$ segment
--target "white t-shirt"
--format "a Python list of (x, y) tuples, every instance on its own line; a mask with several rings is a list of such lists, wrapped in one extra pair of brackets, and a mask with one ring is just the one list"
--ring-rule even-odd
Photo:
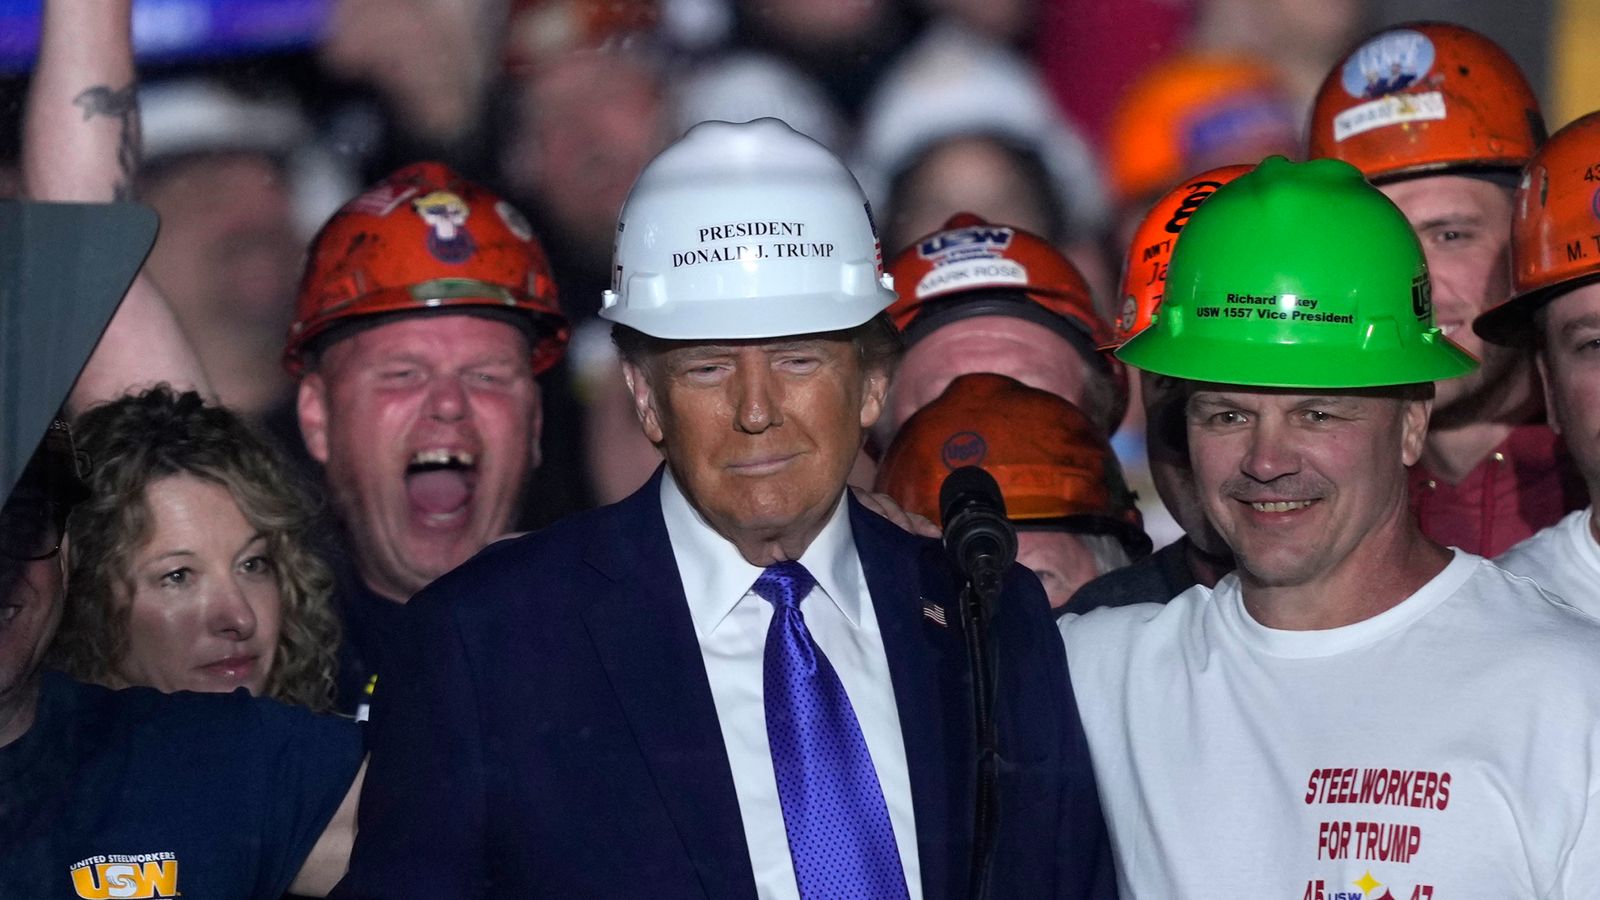
[(1532, 578), (1547, 590), (1592, 615), (1600, 616), (1600, 542), (1596, 541), (1592, 527), (1593, 505), (1571, 513), (1555, 524), (1544, 529), (1514, 546), (1495, 560), (1496, 564), (1509, 571)]
[(1441, 573), (1404, 602), (1368, 620), (1332, 630), (1295, 632), (1264, 628), (1245, 612), (1236, 576), (1228, 576), (1212, 591), (1198, 585), (1167, 603), (1103, 609), (1061, 621), (1072, 678), (1111, 832), (1123, 898), (1288, 898), (1292, 900), (1460, 900), (1467, 898), (1600, 898), (1600, 623), (1478, 556), (1459, 552)]

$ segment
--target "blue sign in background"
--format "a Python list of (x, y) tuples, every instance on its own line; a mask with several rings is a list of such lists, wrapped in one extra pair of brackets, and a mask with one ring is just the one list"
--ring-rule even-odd
[[(134, 43), (139, 60), (147, 62), (167, 62), (287, 51), (309, 47), (320, 39), (328, 24), (334, 0), (135, 0), (133, 8)], [(30, 69), (38, 47), (42, 0), (0, 0), (0, 71), (18, 72)]]

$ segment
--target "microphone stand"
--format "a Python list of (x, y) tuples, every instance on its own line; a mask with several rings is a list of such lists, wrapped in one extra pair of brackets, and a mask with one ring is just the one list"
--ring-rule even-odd
[(972, 682), (976, 763), (972, 857), (970, 861), (968, 896), (973, 900), (984, 900), (988, 895), (998, 823), (998, 776), (1000, 756), (994, 716), (996, 664), (991, 652), (990, 629), (992, 613), (999, 599), (1005, 574), (1017, 555), (1016, 531), (1006, 517), (1004, 499), (993, 477), (978, 466), (957, 467), (945, 479), (940, 490), (940, 510), (944, 528), (945, 547), (956, 570), (967, 577), (958, 602)]
[(977, 755), (974, 836), (970, 873), (969, 896), (974, 900), (987, 898), (995, 835), (998, 822), (997, 787), (999, 754), (993, 712), (995, 675), (989, 636), (990, 611), (998, 599), (1002, 577), (993, 565), (967, 579), (960, 598), (961, 612), (973, 687), (973, 704)]

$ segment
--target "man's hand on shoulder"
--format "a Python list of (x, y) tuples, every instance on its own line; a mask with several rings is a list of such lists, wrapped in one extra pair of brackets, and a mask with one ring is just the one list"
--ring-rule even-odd
[(851, 487), (857, 499), (868, 509), (885, 518), (907, 532), (924, 537), (939, 538), (942, 534), (939, 528), (926, 517), (906, 511), (887, 494), (868, 491), (857, 487)]

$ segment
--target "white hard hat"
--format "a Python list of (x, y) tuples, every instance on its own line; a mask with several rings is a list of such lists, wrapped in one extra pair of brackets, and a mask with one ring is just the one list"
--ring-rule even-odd
[(1012, 49), (991, 42), (968, 30), (936, 22), (883, 74), (864, 108), (853, 168), (878, 206), (888, 203), (892, 181), (928, 150), (948, 140), (970, 136), (999, 138), (1037, 152), (1050, 178), (1050, 187), (1064, 206), (1068, 239), (1098, 234), (1109, 222), (1110, 208), (1100, 164), (1077, 128), (1063, 115), (1034, 69)]
[(634, 184), (619, 218), (612, 289), (604, 293), (601, 317), (662, 339), (737, 339), (778, 337), (848, 329), (867, 322), (896, 299), (882, 270), (881, 250), (867, 201), (851, 173), (834, 154), (777, 119), (765, 118), (747, 123), (705, 122), (695, 126), (648, 164)]
[(711, 120), (743, 122), (771, 115), (835, 152), (844, 144), (846, 133), (842, 115), (817, 82), (794, 65), (773, 54), (750, 51), (716, 56), (676, 83), (673, 105), (680, 130), (686, 132), (692, 125)]
[(292, 213), (296, 230), (307, 243), (346, 199), (358, 193), (362, 186), (347, 163), (318, 137), (298, 104), (283, 93), (249, 97), (210, 77), (186, 76), (142, 82), (137, 95), (142, 133), (142, 160), (147, 170), (185, 156), (227, 152), (257, 153), (283, 163), (292, 199)]

